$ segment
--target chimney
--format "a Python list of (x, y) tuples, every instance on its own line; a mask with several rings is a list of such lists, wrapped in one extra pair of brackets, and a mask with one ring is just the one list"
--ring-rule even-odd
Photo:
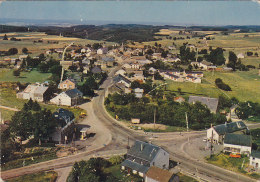
[(144, 147), (142, 142), (141, 145), (140, 151), (143, 151), (143, 147)]

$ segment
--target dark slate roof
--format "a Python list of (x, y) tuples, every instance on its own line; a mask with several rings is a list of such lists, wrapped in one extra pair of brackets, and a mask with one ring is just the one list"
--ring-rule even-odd
[(61, 123), (62, 126), (65, 126), (68, 122), (72, 121), (75, 117), (73, 113), (72, 112), (62, 108), (60, 108), (55, 112), (53, 113), (54, 117), (59, 119), (61, 121), (66, 123)]
[(102, 60), (106, 62), (114, 62), (115, 60), (115, 58), (113, 57), (103, 57)]
[(243, 146), (247, 146), (251, 147), (252, 143), (252, 137), (249, 135), (237, 134), (229, 133), (225, 135), (224, 142), (226, 144), (230, 144)]
[(247, 129), (247, 127), (244, 123), (243, 121), (236, 121), (238, 122), (234, 122), (218, 125), (213, 127), (215, 130), (219, 135), (223, 135), (227, 133), (231, 133), (242, 130)]
[(148, 171), (149, 167), (142, 165), (132, 161), (126, 159), (126, 160), (121, 163), (121, 166), (124, 166), (130, 168), (139, 172), (145, 173), (144, 174)]
[(186, 74), (203, 74), (203, 72), (197, 71), (186, 71)]
[(255, 158), (259, 158), (260, 160), (260, 151), (252, 150), (251, 155), (251, 156)]
[(97, 66), (96, 66), (90, 70), (92, 71), (90, 72), (95, 73), (101, 73), (102, 72), (101, 68), (100, 68)]
[(71, 98), (78, 97), (79, 96), (83, 96), (82, 91), (81, 93), (78, 89), (74, 88), (76, 89), (73, 89), (65, 91), (66, 94)]
[(191, 96), (190, 95), (189, 100), (188, 102), (190, 103), (197, 102), (197, 101), (202, 103), (203, 104), (204, 104), (209, 108), (211, 112), (216, 112), (218, 105), (218, 99), (216, 98), (205, 97), (197, 96)]
[[(155, 145), (140, 141), (136, 141), (134, 145), (130, 148), (127, 154), (132, 156), (137, 157), (141, 159), (143, 159), (150, 162), (154, 159), (158, 152), (161, 148)], [(142, 151), (141, 149), (142, 146)]]
[(126, 81), (125, 82), (130, 84), (132, 82), (120, 74), (117, 75), (117, 76), (113, 78), (113, 81), (116, 83), (122, 80)]

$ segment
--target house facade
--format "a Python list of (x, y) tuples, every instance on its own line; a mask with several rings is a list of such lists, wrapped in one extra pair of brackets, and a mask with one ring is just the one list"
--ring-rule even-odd
[(223, 145), (224, 147), (223, 151), (226, 152), (230, 152), (234, 153), (245, 154), (249, 155), (251, 153), (252, 141), (252, 137), (249, 135), (237, 134), (231, 133), (227, 133), (225, 136)]
[(67, 79), (63, 81), (58, 85), (58, 88), (64, 90), (75, 89), (76, 85), (75, 82), (71, 81), (73, 80)]
[(27, 99), (27, 100), (31, 99), (35, 101), (42, 102), (46, 101), (47, 99), (47, 95), (46, 97), (47, 92), (46, 92), (48, 89), (48, 87), (41, 85), (36, 85), (30, 84), (32, 85), (28, 85), (23, 92), (20, 92), (16, 94), (17, 98), (23, 99)]
[(225, 136), (228, 133), (235, 133), (244, 134), (248, 133), (248, 129), (246, 125), (245, 125), (243, 121), (239, 121), (235, 122), (227, 123), (215, 126), (213, 126), (207, 130), (207, 139), (208, 141), (212, 141), (214, 143), (223, 143)]
[(49, 101), (52, 103), (58, 105), (72, 106), (80, 104), (82, 99), (83, 95), (78, 89), (72, 89), (61, 93)]
[(254, 167), (259, 173), (260, 171), (260, 152), (258, 151), (254, 151), (254, 149), (251, 153), (250, 158), (250, 165)]

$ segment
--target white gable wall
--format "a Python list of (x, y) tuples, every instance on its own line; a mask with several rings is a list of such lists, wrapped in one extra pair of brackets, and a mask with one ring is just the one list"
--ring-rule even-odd
[(163, 169), (169, 169), (169, 153), (161, 149), (160, 149), (155, 157), (151, 163), (151, 166), (155, 166), (160, 168)]
[[(212, 127), (208, 129), (207, 132), (207, 139), (210, 140), (213, 138), (213, 140), (213, 141), (218, 142), (220, 142), (220, 137), (218, 133), (212, 128), (214, 127)], [(212, 130), (213, 132), (213, 137), (212, 136)]]

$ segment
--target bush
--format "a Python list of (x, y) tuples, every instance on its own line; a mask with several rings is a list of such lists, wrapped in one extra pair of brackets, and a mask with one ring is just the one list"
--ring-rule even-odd
[(110, 158), (109, 161), (112, 165), (116, 165), (121, 163), (123, 160), (124, 159), (120, 156), (114, 156)]
[(229, 85), (225, 84), (222, 80), (223, 79), (217, 78), (215, 81), (216, 86), (220, 89), (224, 90), (225, 91), (231, 91), (231, 89)]

